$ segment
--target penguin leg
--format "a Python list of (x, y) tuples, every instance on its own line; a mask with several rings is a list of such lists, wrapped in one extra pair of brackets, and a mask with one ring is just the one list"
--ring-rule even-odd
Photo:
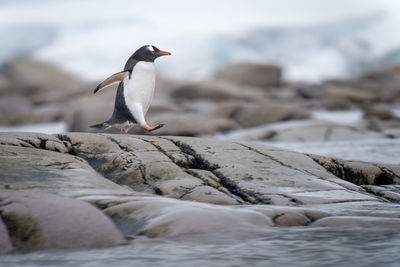
[(141, 104), (140, 103), (136, 103), (130, 107), (132, 114), (135, 119), (141, 127), (148, 131), (153, 131), (158, 129), (164, 126), (163, 124), (159, 124), (154, 126), (149, 126), (146, 121), (144, 117), (143, 109)]
[(158, 129), (164, 126), (164, 124), (159, 124), (155, 126), (150, 126), (147, 124), (142, 127), (148, 131), (153, 131)]

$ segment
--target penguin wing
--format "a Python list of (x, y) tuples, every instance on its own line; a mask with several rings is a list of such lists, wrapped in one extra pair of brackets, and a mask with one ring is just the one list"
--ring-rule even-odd
[(125, 71), (119, 72), (109, 77), (97, 86), (93, 93), (97, 93), (98, 91), (102, 90), (107, 87), (117, 83), (120, 83), (124, 78), (128, 76), (130, 72), (127, 70)]

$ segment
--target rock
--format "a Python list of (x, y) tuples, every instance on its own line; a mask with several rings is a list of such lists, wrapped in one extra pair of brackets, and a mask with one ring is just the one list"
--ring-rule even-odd
[(224, 102), (230, 100), (254, 100), (264, 98), (265, 95), (257, 89), (245, 87), (239, 87), (236, 85), (231, 83), (219, 81), (205, 81), (201, 82), (190, 82), (182, 83), (175, 85), (171, 95), (172, 98), (177, 100), (183, 102), (183, 101), (204, 100), (215, 102)]
[[(371, 225), (370, 218), (378, 225), (392, 225), (393, 218), (400, 218), (398, 178), (400, 167), (396, 165), (346, 161), (309, 155), (253, 143), (223, 141), (213, 139), (166, 136), (147, 136), (75, 133), (52, 135), (28, 133), (0, 133), (0, 195), (11, 194), (1, 198), (5, 204), (0, 206), (2, 218), (16, 248), (45, 248), (43, 238), (35, 245), (35, 230), (50, 223), (43, 214), (57, 210), (55, 218), (64, 218), (65, 207), (56, 205), (71, 205), (73, 212), (67, 212), (71, 218), (83, 211), (90, 215), (92, 209), (102, 216), (100, 211), (91, 206), (81, 207), (83, 201), (93, 204), (110, 216), (120, 231), (127, 236), (144, 235), (148, 237), (170, 238), (184, 240), (191, 237), (215, 241), (225, 238), (243, 240), (270, 236), (276, 229), (271, 226), (294, 226), (319, 227), (325, 225), (339, 229), (344, 225)], [(28, 217), (31, 229), (25, 242), (19, 241), (10, 229), (10, 220), (3, 216), (9, 216), (11, 208)], [(392, 184), (373, 187), (354, 185), (365, 181), (384, 182)], [(338, 169), (346, 170), (344, 175), (326, 165), (333, 160), (340, 163)], [(63, 236), (62, 230), (48, 226), (55, 235)], [(20, 205), (14, 198), (14, 193), (24, 195), (16, 195), (15, 199), (23, 199), (30, 204)], [(352, 220), (336, 221), (338, 216), (350, 216)], [(87, 245), (77, 239), (73, 246)], [(63, 196), (75, 198), (79, 201), (69, 204), (72, 199)], [(44, 230), (39, 232), (41, 237), (48, 233)], [(361, 172), (366, 179), (358, 179)], [(58, 247), (62, 241), (54, 241)], [(48, 203), (55, 205), (47, 209)], [(57, 195), (46, 196), (49, 192)], [(97, 237), (96, 228), (92, 227), (94, 232)], [(29, 194), (25, 196), (26, 188)], [(12, 217), (12, 221), (19, 221)]]
[(88, 126), (105, 121), (110, 118), (113, 112), (114, 108), (114, 102), (116, 91), (114, 88), (108, 88), (108, 90), (105, 90), (95, 95), (91, 92), (83, 96), (78, 99), (73, 99), (68, 102), (64, 110), (65, 116), (68, 126), (68, 130), (73, 132), (77, 131), (90, 132), (96, 131)]
[(32, 97), (36, 98), (43, 93), (45, 94), (54, 91), (61, 91), (77, 84), (81, 82), (79, 78), (72, 74), (65, 71), (50, 63), (37, 60), (27, 59), (14, 61), (5, 65), (3, 69), (4, 74), (12, 84), (12, 90), (16, 93), (20, 93), (27, 97)]
[(313, 222), (320, 219), (325, 217), (332, 216), (332, 214), (327, 213), (317, 209), (303, 208), (296, 207), (296, 208), (292, 207), (276, 206), (252, 206), (251, 209), (259, 212), (267, 216), (273, 220), (275, 226), (308, 226)]
[(338, 102), (342, 101), (344, 103), (348, 101), (356, 104), (371, 103), (372, 101), (376, 101), (375, 96), (371, 93), (367, 91), (360, 90), (356, 90), (352, 88), (340, 87), (329, 87), (325, 89), (325, 99), (330, 101), (335, 100)]
[(0, 255), (9, 252), (13, 249), (9, 235), (8, 231), (1, 218), (0, 219)]
[[(34, 104), (39, 107), (42, 105), (58, 104), (60, 107), (60, 109), (64, 108), (72, 102), (78, 101), (82, 98), (89, 96), (93, 97), (93, 91), (99, 83), (95, 82), (89, 82), (81, 81), (59, 90), (53, 90), (48, 92), (44, 92), (40, 94), (38, 94), (31, 98)], [(90, 102), (85, 103), (89, 104)]]
[(9, 80), (2, 76), (0, 76), (0, 95), (2, 96), (6, 94), (9, 94), (10, 93), (11, 83)]
[(183, 108), (179, 105), (175, 104), (173, 100), (167, 97), (163, 97), (157, 96), (155, 95), (153, 99), (150, 107), (146, 115), (148, 117), (150, 117), (155, 116), (159, 114), (170, 113), (179, 113), (184, 112)]
[(372, 185), (364, 185), (362, 186), (366, 191), (378, 196), (386, 199), (391, 202), (396, 203), (400, 203), (400, 185), (398, 184), (394, 185), (390, 184), (392, 185), (384, 185), (380, 186)]
[(331, 82), (325, 82), (325, 84), (338, 85), (342, 87), (350, 87), (354, 89), (359, 92), (361, 91), (366, 92), (374, 96), (375, 102), (399, 103), (399, 95), (398, 93), (400, 89), (399, 84), (399, 78), (400, 68), (396, 66), (380, 69), (371, 71), (364, 74), (357, 78), (351, 80), (337, 81), (333, 83)]
[(314, 142), (325, 141), (360, 140), (375, 139), (382, 139), (387, 138), (386, 134), (373, 131), (361, 126), (342, 125), (326, 121), (316, 120), (305, 120), (303, 121), (299, 121), (279, 122), (263, 126), (240, 130), (236, 130), (231, 133), (217, 135), (218, 138), (224, 139), (247, 140), (261, 140), (278, 142), (293, 141), (310, 141)]
[(65, 112), (63, 106), (58, 103), (52, 103), (48, 104), (44, 104), (37, 107), (32, 112), (34, 117), (34, 123), (40, 123), (57, 122), (64, 121), (69, 114), (69, 111)]
[[(239, 105), (235, 109), (231, 108), (232, 112), (227, 117), (234, 119), (237, 123), (243, 127), (249, 127), (263, 125), (268, 124), (273, 122), (289, 120), (300, 119), (304, 119), (309, 117), (310, 113), (305, 109), (291, 103), (274, 102), (268, 100), (264, 100), (251, 103), (247, 103)], [(218, 109), (224, 109), (229, 110), (229, 107), (222, 106)], [(214, 111), (214, 114), (223, 113), (220, 111)]]
[(190, 200), (202, 202), (207, 203), (211, 203), (221, 205), (235, 205), (240, 203), (241, 201), (236, 199), (236, 198), (229, 196), (226, 195), (225, 192), (222, 192), (217, 189), (210, 186), (196, 186), (190, 191), (183, 195), (180, 199), (185, 200)]
[(218, 79), (225, 80), (241, 84), (263, 87), (273, 86), (277, 86), (279, 85), (282, 73), (282, 69), (278, 66), (272, 65), (268, 65), (252, 63), (240, 63), (228, 65), (216, 71), (215, 76)]
[(29, 101), (24, 97), (17, 95), (7, 95), (9, 96), (4, 96), (0, 98), (0, 125), (10, 125), (25, 124), (34, 122), (34, 117), (32, 113), (33, 107)]
[(332, 173), (338, 177), (342, 179), (358, 185), (379, 185), (396, 184), (400, 184), (400, 173), (399, 169), (394, 166), (370, 163), (366, 162), (354, 161), (337, 159), (314, 155), (310, 155), (316, 162)]
[[(362, 189), (335, 176), (309, 157), (302, 154), (263, 146), (259, 147), (249, 144), (226, 142), (214, 140), (171, 137), (132, 136), (79, 134), (64, 134), (57, 137), (74, 156), (65, 153), (61, 154), (51, 151), (29, 148), (6, 146), (2, 147), (3, 158), (2, 169), (15, 170), (15, 164), (19, 164), (22, 174), (4, 172), (2, 180), (3, 186), (25, 188), (36, 184), (40, 188), (46, 186), (54, 187), (53, 191), (64, 194), (63, 185), (69, 184), (69, 195), (76, 195), (83, 186), (97, 183), (96, 189), (105, 189), (120, 194), (124, 191), (118, 186), (108, 181), (93, 171), (92, 167), (99, 173), (117, 183), (127, 185), (133, 189), (170, 197), (227, 204), (232, 203), (259, 203), (292, 205), (343, 201), (368, 200), (372, 198), (368, 195), (360, 193)], [(56, 184), (52, 183), (48, 178), (50, 173), (57, 174)], [(19, 183), (12, 183), (14, 177), (19, 177)], [(23, 171), (35, 166), (34, 172)], [(28, 153), (31, 161), (22, 159)], [(76, 177), (80, 171), (85, 179)], [(48, 142), (42, 141), (42, 148)], [(12, 143), (11, 139), (2, 143)], [(276, 175), (281, 178), (275, 181)], [(134, 195), (134, 191), (126, 192)], [(20, 136), (18, 140), (25, 139)], [(16, 162), (28, 162), (22, 164)]]
[(111, 217), (116, 223), (120, 229), (124, 229), (124, 234), (128, 236), (133, 235), (145, 235), (151, 237), (159, 237), (178, 238), (192, 236), (196, 236), (207, 239), (211, 238), (214, 240), (219, 237), (228, 238), (243, 238), (256, 237), (269, 231), (268, 227), (273, 225), (272, 221), (267, 217), (258, 212), (249, 210), (191, 202), (153, 198), (147, 198), (114, 206), (105, 210), (105, 213)]
[(321, 104), (322, 104), (320, 108), (332, 111), (348, 110), (353, 109), (355, 108), (353, 104), (348, 99), (334, 98), (324, 98)]
[(400, 128), (400, 117), (395, 115), (390, 106), (374, 106), (367, 105), (363, 106), (364, 118), (368, 124), (368, 128), (375, 130), (381, 131), (386, 130), (392, 128), (396, 129)]
[(233, 121), (227, 118), (222, 118), (191, 113), (165, 113), (150, 117), (149, 117), (148, 121), (152, 121), (151, 125), (161, 123), (165, 125), (154, 134), (161, 135), (171, 135), (194, 136), (198, 136), (217, 133), (233, 129), (236, 125)]
[[(131, 173), (129, 177), (138, 177), (140, 182), (140, 169), (145, 170), (147, 184), (155, 186), (155, 192), (159, 191), (163, 195), (184, 195), (195, 187), (198, 182), (203, 183), (200, 175), (193, 177), (190, 173), (189, 169), (201, 169), (207, 172), (218, 181), (219, 187), (225, 188), (228, 192), (246, 203), (271, 203), (272, 196), (285, 194), (287, 199), (294, 205), (297, 200), (301, 202), (307, 198), (303, 195), (298, 199), (294, 196), (302, 192), (302, 187), (307, 188), (307, 183), (313, 183), (312, 187), (316, 189), (320, 183), (321, 196), (319, 201), (325, 202), (329, 195), (329, 191), (336, 188), (338, 192), (331, 191), (334, 196), (347, 198), (352, 196), (348, 195), (339, 196), (340, 187), (335, 184), (312, 176), (305, 175), (303, 179), (298, 176), (302, 174), (296, 169), (311, 168), (309, 172), (314, 172), (309, 164), (317, 164), (304, 155), (303, 160), (307, 160), (308, 164), (301, 167), (287, 167), (286, 174), (283, 174), (281, 165), (270, 158), (275, 152), (265, 152), (270, 156), (264, 156), (262, 152), (254, 152), (251, 148), (233, 143), (209, 140), (204, 143), (201, 139), (165, 138), (163, 142), (159, 143), (158, 138), (145, 137), (147, 145), (137, 141), (132, 143), (134, 139), (128, 142), (123, 139), (113, 137), (118, 144), (129, 151), (135, 147), (140, 150), (134, 153), (135, 157), (126, 163), (125, 150), (116, 153), (121, 156), (121, 162), (114, 161), (117, 166), (132, 165), (132, 169), (128, 167), (125, 175)], [(275, 182), (269, 179), (269, 175), (274, 176), (274, 172), (266, 172), (264, 168), (273, 170), (274, 166), (281, 169), (280, 176), (292, 180), (288, 177), (296, 177), (295, 183), (289, 182), (284, 186), (281, 181), (278, 187), (274, 186)], [(188, 179), (197, 182), (182, 188), (182, 180), (187, 183)], [(327, 179), (336, 177), (325, 171), (322, 175)], [(88, 154), (81, 145), (82, 153), (76, 152), (84, 157)], [(293, 161), (300, 162), (292, 158), (288, 160), (289, 166), (293, 165)], [(80, 139), (78, 134), (72, 141), (78, 143)], [(182, 167), (178, 169), (171, 169), (175, 163)], [(166, 187), (164, 185), (171, 185), (172, 180), (176, 180), (175, 185)], [(158, 148), (164, 153), (157, 157)], [(133, 176), (131, 172), (138, 168), (137, 174)], [(312, 198), (319, 199), (314, 191)], [(213, 186), (207, 179), (206, 185)], [(170, 148), (164, 149), (166, 142)], [(111, 176), (121, 175), (117, 172)], [(177, 157), (178, 152), (183, 156)], [(154, 166), (153, 161), (159, 162)], [(294, 153), (288, 155), (302, 155)], [(367, 197), (360, 195), (361, 199)], [(292, 185), (296, 188), (293, 192)], [(352, 184), (346, 184), (347, 188)], [(102, 143), (104, 147), (105, 139)], [(190, 145), (186, 142), (190, 140)], [(142, 159), (152, 159), (146, 161)], [(93, 160), (88, 158), (89, 162)], [(353, 198), (357, 195), (353, 194)]]
[(92, 206), (82, 201), (41, 192), (29, 191), (20, 191), (2, 190), (0, 193), (1, 206), (0, 204), (1, 216), (8, 229), (13, 244), (16, 249), (25, 251), (41, 249), (66, 249), (93, 248), (113, 246), (123, 244), (124, 240), (121, 234), (104, 214)]
[(103, 192), (117, 194), (124, 194), (132, 192), (111, 182), (95, 172), (89, 164), (80, 158), (74, 156), (67, 153), (68, 149), (63, 142), (55, 137), (41, 134), (13, 133), (15, 134), (1, 133), (0, 138), (1, 147), (0, 154), (0, 170), (8, 170), (0, 173), (0, 188), (12, 189), (17, 190), (34, 188), (45, 191), (50, 191), (61, 195), (74, 196), (85, 194), (104, 194)]
[(400, 81), (399, 75), (400, 71), (400, 67), (398, 66), (393, 66), (389, 67), (370, 71), (362, 75), (360, 78), (363, 79), (370, 81), (378, 81), (386, 83), (397, 83), (397, 85)]

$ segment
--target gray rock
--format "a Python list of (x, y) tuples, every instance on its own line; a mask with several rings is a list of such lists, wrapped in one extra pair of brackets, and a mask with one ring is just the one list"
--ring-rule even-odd
[(297, 121), (278, 122), (264, 126), (257, 127), (239, 130), (236, 130), (230, 133), (216, 135), (219, 138), (224, 139), (247, 140), (261, 140), (278, 142), (295, 141), (311, 141), (315, 142), (322, 141), (334, 141), (372, 139), (383, 139), (388, 137), (385, 134), (367, 129), (362, 126), (357, 126), (343, 125), (321, 120), (301, 120)]
[(11, 82), (4, 77), (2, 76), (0, 76), (0, 95), (3, 96), (4, 94), (8, 94), (10, 93), (10, 89), (12, 85)]
[(61, 141), (52, 136), (48, 136), (43, 134), (24, 134), (20, 133), (15, 135), (14, 140), (9, 135), (5, 134), (0, 135), (2, 145), (0, 147), (0, 169), (5, 171), (0, 172), (0, 188), (14, 189), (15, 190), (35, 188), (39, 190), (46, 191), (68, 196), (77, 196), (91, 194), (103, 194), (106, 192), (121, 195), (133, 192), (113, 183), (96, 173), (86, 161), (67, 153), (60, 153), (55, 151), (67, 152), (67, 148), (61, 145)]
[[(121, 192), (120, 188), (94, 172), (91, 167), (112, 181), (129, 186), (133, 189), (176, 198), (186, 198), (191, 200), (218, 203), (260, 203), (294, 205), (305, 204), (330, 203), (341, 201), (350, 201), (373, 200), (371, 196), (363, 193), (361, 188), (340, 179), (307, 156), (299, 153), (250, 144), (226, 142), (216, 140), (170, 137), (159, 137), (79, 134), (66, 134), (57, 136), (75, 156), (30, 148), (4, 146), (2, 150), (5, 159), (2, 163), (5, 169), (13, 169), (17, 158), (29, 153), (31, 158), (30, 162), (20, 166), (27, 169), (36, 165), (37, 175), (42, 177), (40, 181), (44, 183), (43, 177), (48, 177), (50, 166), (57, 170), (58, 177), (56, 190), (62, 190), (62, 185), (75, 184), (73, 188), (79, 189), (85, 184), (98, 183), (96, 187)], [(24, 178), (18, 186), (38, 182), (32, 179), (32, 175), (16, 174)], [(3, 183), (12, 186), (10, 175), (5, 173)], [(85, 174), (85, 179), (71, 180), (80, 171)], [(80, 157), (87, 161), (79, 161)]]
[(383, 131), (387, 129), (400, 129), (400, 117), (395, 115), (390, 106), (374, 106), (366, 105), (363, 108), (364, 118), (367, 122), (368, 128), (379, 131)]
[(252, 63), (240, 63), (228, 65), (216, 71), (215, 77), (218, 79), (226, 80), (241, 84), (246, 84), (254, 86), (258, 86), (262, 87), (269, 86), (278, 86), (281, 78), (282, 70), (279, 66), (272, 65), (268, 65)]
[(50, 151), (55, 151), (65, 153), (69, 152), (64, 143), (59, 139), (54, 136), (45, 134), (37, 133), (15, 132), (2, 132), (0, 135), (0, 144), (3, 145), (12, 146), (33, 148), (42, 149)]
[(121, 234), (104, 214), (92, 206), (82, 201), (77, 200), (41, 192), (31, 191), (18, 191), (4, 190), (0, 191), (1, 211), (1, 217), (7, 226), (13, 244), (16, 249), (27, 251), (41, 249), (62, 249), (93, 248), (113, 246), (125, 243)]
[(9, 237), (8, 231), (1, 218), (0, 219), (0, 255), (9, 252), (13, 249), (10, 238)]
[(33, 107), (29, 101), (25, 97), (18, 95), (7, 95), (9, 96), (4, 96), (0, 98), (0, 125), (10, 125), (25, 124), (34, 122), (34, 117), (32, 113)]
[(250, 127), (262, 125), (280, 121), (309, 118), (310, 114), (307, 110), (299, 106), (292, 103), (276, 102), (268, 100), (264, 100), (251, 103), (247, 103), (243, 104), (236, 109), (228, 116), (234, 119), (237, 123), (243, 127)]
[(388, 200), (389, 201), (396, 203), (400, 203), (400, 185), (396, 184), (398, 185), (384, 185), (380, 186), (372, 185), (364, 185), (362, 186), (366, 191), (378, 196), (382, 197)]
[(165, 125), (153, 134), (162, 135), (194, 136), (208, 135), (213, 134), (218, 132), (222, 132), (230, 130), (236, 127), (235, 122), (228, 118), (216, 117), (192, 113), (164, 113), (159, 115), (151, 116), (148, 120), (153, 122), (150, 124), (157, 124), (161, 123)]
[(205, 100), (215, 102), (223, 102), (231, 100), (255, 100), (264, 98), (265, 94), (259, 90), (253, 88), (245, 87), (240, 87), (234, 84), (228, 82), (216, 81), (204, 81), (200, 82), (189, 82), (176, 84), (170, 96), (178, 101), (182, 101)]
[(85, 95), (82, 96), (77, 99), (75, 98), (71, 100), (67, 103), (65, 108), (63, 112), (65, 113), (65, 118), (68, 126), (68, 130), (74, 132), (76, 131), (91, 132), (95, 131), (89, 126), (105, 121), (110, 118), (114, 108), (114, 100), (116, 92), (115, 88), (109, 88), (93, 96), (92, 90)]
[(389, 67), (372, 71), (369, 72), (357, 78), (350, 80), (331, 82), (326, 82), (325, 85), (330, 85), (344, 87), (349, 87), (359, 92), (366, 92), (374, 97), (375, 102), (380, 102), (393, 103), (399, 101), (399, 96), (398, 92), (399, 88), (399, 77), (400, 69), (397, 65), (392, 67)]
[(228, 195), (224, 192), (222, 192), (211, 186), (203, 185), (199, 186), (197, 186), (192, 189), (182, 196), (181, 197), (180, 199), (185, 200), (190, 200), (202, 202), (207, 203), (211, 203), (221, 205), (235, 205), (240, 203), (241, 201), (235, 198)]
[[(0, 177), (2, 192), (13, 192), (18, 189), (35, 189), (34, 197), (41, 192), (50, 192), (83, 200), (103, 209), (111, 218), (123, 234), (184, 239), (190, 237), (218, 240), (222, 238), (252, 238), (270, 234), (273, 226), (322, 226), (326, 217), (351, 216), (354, 224), (369, 225), (369, 217), (377, 217), (376, 224), (388, 225), (388, 218), (400, 218), (400, 205), (396, 204), (398, 199), (397, 179), (390, 180), (391, 184), (377, 188), (361, 187), (347, 181), (325, 165), (331, 160), (253, 143), (236, 142), (199, 138), (179, 137), (68, 133), (55, 136), (29, 133), (0, 134)], [(351, 171), (346, 171), (349, 181), (355, 181), (359, 172), (363, 172), (368, 180), (380, 171), (395, 176), (400, 172), (400, 167), (392, 165), (340, 161)], [(341, 226), (333, 220), (325, 225)], [(7, 202), (1, 209), (15, 204)]]
[(398, 166), (392, 166), (388, 165), (357, 161), (345, 160), (337, 159), (314, 155), (310, 155), (314, 160), (326, 169), (338, 177), (355, 184), (360, 185), (375, 185), (396, 184), (400, 184), (400, 172)]
[(192, 202), (179, 201), (170, 199), (154, 198), (143, 198), (143, 199), (114, 206), (105, 210), (105, 213), (110, 216), (123, 231), (125, 235), (145, 235), (151, 237), (159, 237), (178, 238), (192, 236), (200, 236), (200, 238), (210, 238), (217, 239), (218, 237), (229, 238), (243, 238), (256, 237), (262, 234), (268, 233), (269, 227), (273, 225), (272, 221), (266, 216), (258, 212), (250, 210)]
[(77, 84), (81, 82), (79, 78), (72, 74), (65, 71), (50, 63), (36, 60), (26, 59), (11, 62), (5, 65), (3, 70), (4, 74), (12, 84), (12, 91), (24, 94), (24, 96), (34, 99), (40, 99), (40, 95), (53, 91), (61, 91)]
[(275, 226), (308, 226), (313, 222), (322, 218), (332, 216), (332, 214), (323, 211), (318, 209), (305, 208), (295, 207), (273, 206), (269, 205), (258, 205), (254, 206), (250, 206), (249, 208), (257, 211), (267, 216), (273, 220)]
[(329, 88), (325, 88), (325, 94), (324, 98), (326, 99), (340, 101), (344, 102), (348, 101), (356, 104), (369, 103), (373, 101), (376, 101), (374, 94), (367, 91), (354, 89), (350, 87), (327, 87)]

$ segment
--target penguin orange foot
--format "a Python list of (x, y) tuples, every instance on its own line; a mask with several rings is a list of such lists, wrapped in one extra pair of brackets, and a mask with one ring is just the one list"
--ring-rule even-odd
[(158, 129), (164, 126), (164, 124), (159, 124), (155, 126), (144, 125), (146, 126), (142, 127), (148, 131), (153, 131)]
[(171, 55), (171, 53), (162, 51), (156, 47), (151, 45), (145, 45), (137, 50), (128, 60), (125, 65), (124, 70), (111, 76), (98, 85), (94, 91), (96, 93), (113, 84), (118, 84), (113, 114), (109, 120), (89, 127), (103, 129), (117, 128), (121, 129), (121, 134), (126, 134), (134, 125), (138, 124), (147, 131), (153, 131), (160, 128), (164, 125), (149, 126), (145, 120), (145, 116), (149, 108), (154, 93), (155, 85), (155, 69), (154, 60), (160, 56)]

